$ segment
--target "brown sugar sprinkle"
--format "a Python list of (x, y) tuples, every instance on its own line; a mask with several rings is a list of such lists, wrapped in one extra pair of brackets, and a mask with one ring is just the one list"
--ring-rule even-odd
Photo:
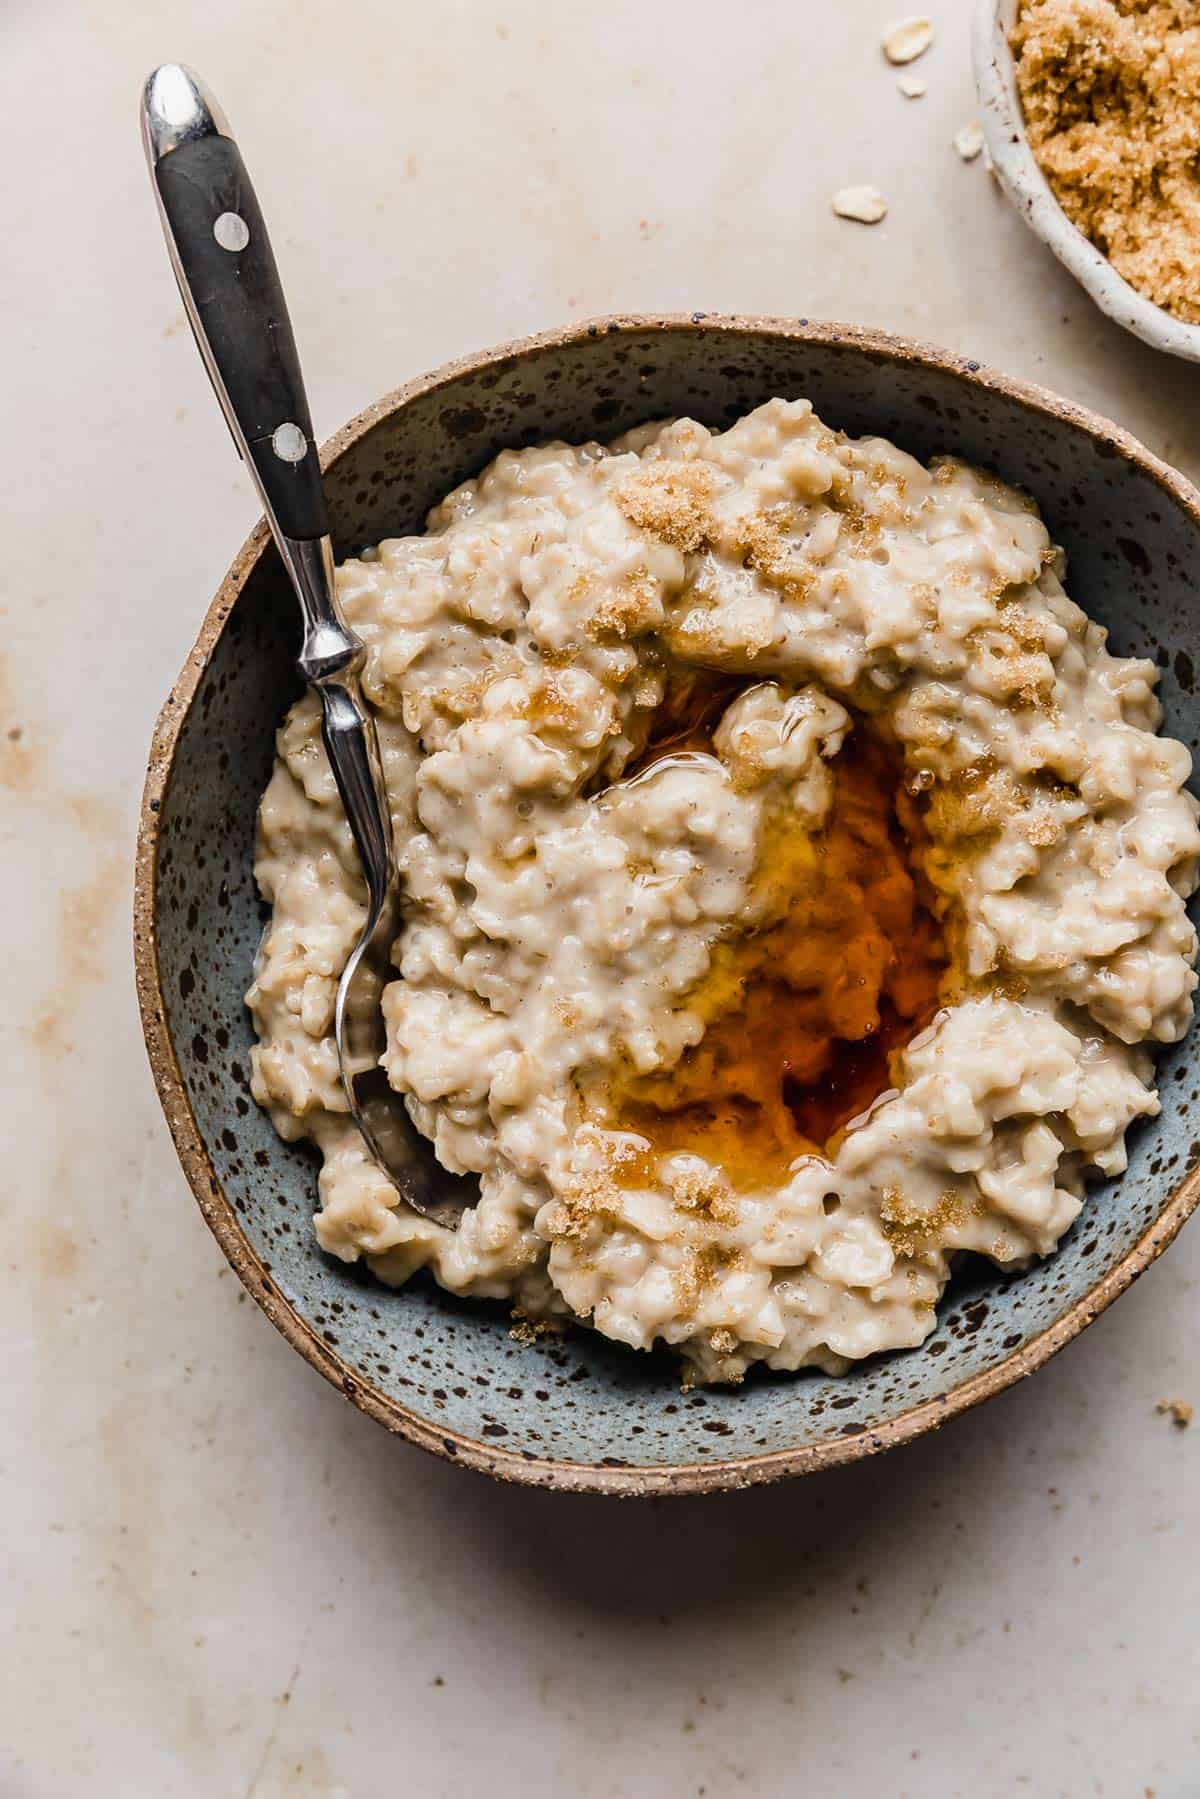
[(634, 1186), (646, 1183), (637, 1180), (635, 1171), (620, 1169), (621, 1181), (616, 1178), (618, 1171), (608, 1167), (574, 1174), (562, 1190), (558, 1201), (547, 1213), (547, 1227), (552, 1237), (578, 1241), (588, 1235), (593, 1224), (610, 1217), (619, 1206), (621, 1199), (620, 1185)]
[(686, 554), (699, 550), (712, 530), (709, 504), (720, 483), (716, 470), (702, 462), (668, 462), (652, 464), (617, 488), (614, 499), (631, 524)]
[[(489, 688), (498, 682), (523, 672), (523, 665), (519, 656), (506, 644), (489, 647), (489, 666), (481, 672), (459, 675), (450, 679), (443, 685), (430, 691), (426, 697), (426, 703), (452, 718), (461, 720), (478, 716)], [(387, 682), (368, 682), (368, 694), (375, 704), (387, 704)]]
[(1003, 629), (1023, 650), (1042, 653), (1045, 649), (1045, 633), (1042, 624), (1025, 611), (1012, 599), (1005, 600), (1005, 594), (997, 596), (1005, 608)]
[(710, 1241), (699, 1247), (690, 1245), (685, 1248), (681, 1264), (675, 1273), (673, 1282), (679, 1303), (684, 1309), (693, 1310), (704, 1290), (724, 1275), (741, 1267), (744, 1259), (740, 1252), (716, 1241)]
[(599, 1165), (574, 1172), (561, 1189), (558, 1201), (547, 1212), (547, 1227), (552, 1236), (578, 1242), (589, 1235), (594, 1224), (610, 1220), (622, 1203), (623, 1192), (654, 1186), (656, 1182), (657, 1158), (651, 1150), (638, 1148), (633, 1142), (604, 1143), (604, 1157)]
[(737, 1223), (738, 1213), (727, 1179), (717, 1170), (707, 1168), (673, 1172), (669, 1182), (672, 1198), (680, 1209), (720, 1224), (731, 1225)]
[(1024, 837), (1034, 848), (1048, 848), (1058, 842), (1063, 834), (1062, 826), (1050, 813), (1043, 811), (1033, 815), (1024, 826)]
[(1000, 967), (996, 976), (991, 982), (991, 991), (997, 996), (1019, 1003), (1029, 996), (1029, 984), (1025, 979)]
[(880, 1196), (880, 1221), (882, 1229), (896, 1255), (904, 1257), (915, 1257), (943, 1236), (945, 1232), (963, 1221), (965, 1210), (961, 1195), (953, 1190), (943, 1191), (936, 1206), (926, 1210), (908, 1206), (900, 1189), (894, 1186), (885, 1186)]
[(509, 1333), (510, 1338), (525, 1345), (530, 1345), (546, 1337), (563, 1335), (564, 1324), (558, 1319), (531, 1315), (518, 1303), (512, 1307), (512, 1322)]
[[(557, 734), (572, 735), (594, 722), (585, 702), (581, 702), (570, 686), (551, 670), (543, 673), (537, 684), (528, 695), (518, 701), (515, 709), (528, 719), (534, 730), (543, 738)], [(606, 726), (611, 737), (620, 733), (620, 724), (614, 715)]]
[(953, 845), (961, 840), (972, 840), (998, 833), (1017, 811), (1024, 810), (1027, 798), (1018, 781), (1008, 770), (1001, 768), (993, 756), (986, 754), (933, 787), (930, 794), (925, 820), (926, 828), (939, 845)]
[(924, 825), (932, 840), (925, 853), (924, 867), (927, 877), (948, 901), (955, 897), (963, 861), (1015, 818), (1028, 843), (1039, 848), (1048, 848), (1062, 839), (1064, 823), (1051, 807), (1078, 799), (1078, 789), (1043, 768), (1023, 782), (998, 766), (994, 758), (986, 754), (942, 781), (932, 777), (918, 788), (913, 785), (916, 778), (931, 771), (920, 770), (908, 782), (909, 801), (922, 814)]
[(578, 706), (569, 690), (551, 673), (543, 676), (526, 703), (525, 710), (532, 724), (538, 731), (572, 731), (578, 724)]
[[(625, 641), (644, 630), (647, 614), (657, 600), (657, 588), (648, 571), (642, 569), (633, 572), (622, 581), (614, 592), (607, 593), (585, 618), (583, 625), (584, 633), (590, 641), (597, 642), (610, 638)], [(573, 592), (571, 597), (579, 597), (579, 588), (586, 589), (589, 584), (585, 576)]]
[(1189, 1403), (1180, 1399), (1160, 1400), (1156, 1405), (1156, 1411), (1161, 1415), (1169, 1415), (1175, 1427), (1180, 1430), (1185, 1430), (1191, 1425), (1195, 1408)]
[(1024, 0), (1011, 39), (1029, 143), (1065, 214), (1128, 282), (1156, 304), (1188, 323), (1200, 322), (1200, 28), (1194, 0)]
[(800, 602), (810, 595), (816, 576), (816, 569), (798, 550), (797, 532), (803, 529), (803, 520), (797, 507), (782, 505), (765, 509), (741, 521), (736, 531), (736, 547), (740, 550), (744, 566), (752, 570), (782, 594), (785, 599)]

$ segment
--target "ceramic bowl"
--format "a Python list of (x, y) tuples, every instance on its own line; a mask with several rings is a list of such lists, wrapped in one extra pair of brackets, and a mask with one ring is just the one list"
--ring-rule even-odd
[(1079, 232), (1064, 213), (1032, 153), (1026, 135), (1009, 38), (1021, 0), (976, 0), (973, 35), (974, 72), (988, 152), (1003, 190), (1036, 235), (1050, 248), (1106, 315), (1150, 345), (1190, 361), (1200, 361), (1200, 327), (1175, 318), (1134, 289), (1092, 243)]
[[(936, 1331), (921, 1348), (864, 1362), (846, 1376), (751, 1377), (741, 1390), (682, 1393), (672, 1360), (635, 1354), (586, 1331), (524, 1345), (512, 1339), (503, 1307), (457, 1302), (421, 1279), (397, 1293), (320, 1253), (311, 1230), (317, 1166), (307, 1147), (283, 1144), (248, 1095), (250, 1023), (242, 1001), (263, 919), (251, 872), (255, 809), (272, 764), (274, 728), (295, 693), (296, 607), (262, 525), (236, 556), (156, 726), (142, 813), (136, 899), (136, 971), (151, 1062), (179, 1154), (204, 1216), (249, 1292), (297, 1350), (367, 1414), (424, 1448), (500, 1477), (549, 1487), (634, 1494), (733, 1487), (831, 1466), (909, 1440), (1036, 1369), (1115, 1298), (1169, 1242), (1200, 1194), (1198, 1082), (1185, 1045), (1161, 1058), (1162, 1117), (1133, 1134), (1128, 1174), (1098, 1187), (1056, 1255), (1015, 1279), (974, 1268), (945, 1297)], [(1200, 727), (1191, 656), (1200, 547), (1200, 494), (1116, 427), (1067, 403), (942, 352), (837, 325), (695, 316), (617, 319), (577, 326), (465, 359), (399, 389), (334, 436), (323, 452), (338, 555), (420, 527), (428, 506), (505, 446), (611, 437), (640, 422), (686, 412), (719, 427), (773, 395), (810, 396), (826, 422), (854, 433), (882, 433), (919, 456), (953, 450), (1030, 487), (1071, 560), (1070, 592), (1111, 630), (1117, 650), (1158, 660), (1168, 730), (1194, 747)]]

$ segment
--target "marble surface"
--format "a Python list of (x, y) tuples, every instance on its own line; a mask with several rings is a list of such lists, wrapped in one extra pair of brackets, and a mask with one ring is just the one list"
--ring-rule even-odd
[[(914, 1447), (836, 1474), (745, 1495), (626, 1505), (501, 1489), (390, 1440), (317, 1379), (248, 1302), (205, 1230), (174, 1160), (145, 1063), (133, 997), (128, 924), (134, 823), (151, 721), (254, 508), (186, 331), (160, 241), (135, 131), (140, 77), (158, 59), (181, 56), (205, 71), (235, 121), (277, 242), (320, 428), (327, 430), (401, 379), (459, 352), (563, 319), (623, 308), (739, 310), (849, 318), (942, 342), (1104, 410), (1193, 475), (1200, 474), (1200, 372), (1162, 359), (1103, 320), (949, 140), (973, 115), (965, 0), (939, 0), (926, 99), (904, 100), (876, 48), (893, 0), (751, 0), (735, 10), (698, 0), (444, 0), (434, 9), (406, 0), (10, 0), (0, 13), (0, 97), (10, 155), (1, 291), (4, 395), (0, 799), (7, 883), (5, 981), (16, 1011), (2, 1048), (9, 1113), (0, 1250), (0, 1799), (419, 1794), (727, 1795), (1189, 1795), (1199, 1790), (1200, 1438), (1155, 1413), (1160, 1398), (1200, 1399), (1196, 1313), (1200, 1226), (1037, 1379)], [(892, 210), (874, 230), (832, 218), (832, 190), (861, 180), (881, 186)]]

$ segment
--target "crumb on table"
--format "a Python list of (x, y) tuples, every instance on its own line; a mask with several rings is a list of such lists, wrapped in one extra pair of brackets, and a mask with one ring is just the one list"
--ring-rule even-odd
[(1160, 1415), (1169, 1415), (1177, 1429), (1184, 1430), (1190, 1426), (1193, 1418), (1193, 1405), (1181, 1399), (1163, 1400), (1157, 1401), (1156, 1410)]

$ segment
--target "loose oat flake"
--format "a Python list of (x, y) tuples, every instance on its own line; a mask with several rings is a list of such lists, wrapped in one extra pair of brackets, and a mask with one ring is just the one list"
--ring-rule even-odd
[(966, 162), (974, 161), (984, 149), (984, 137), (982, 129), (978, 122), (973, 122), (958, 130), (953, 140), (954, 147), (961, 159)]
[(918, 77), (911, 75), (905, 75), (898, 80), (898, 87), (900, 92), (905, 98), (914, 99), (922, 97), (927, 93), (926, 83)]
[(927, 17), (915, 16), (899, 20), (889, 27), (882, 40), (882, 47), (889, 62), (895, 65), (903, 65), (914, 61), (925, 53), (933, 43), (934, 33), (931, 22)]
[(845, 187), (833, 195), (832, 208), (837, 216), (870, 225), (880, 222), (887, 214), (887, 202), (876, 187), (866, 184)]

